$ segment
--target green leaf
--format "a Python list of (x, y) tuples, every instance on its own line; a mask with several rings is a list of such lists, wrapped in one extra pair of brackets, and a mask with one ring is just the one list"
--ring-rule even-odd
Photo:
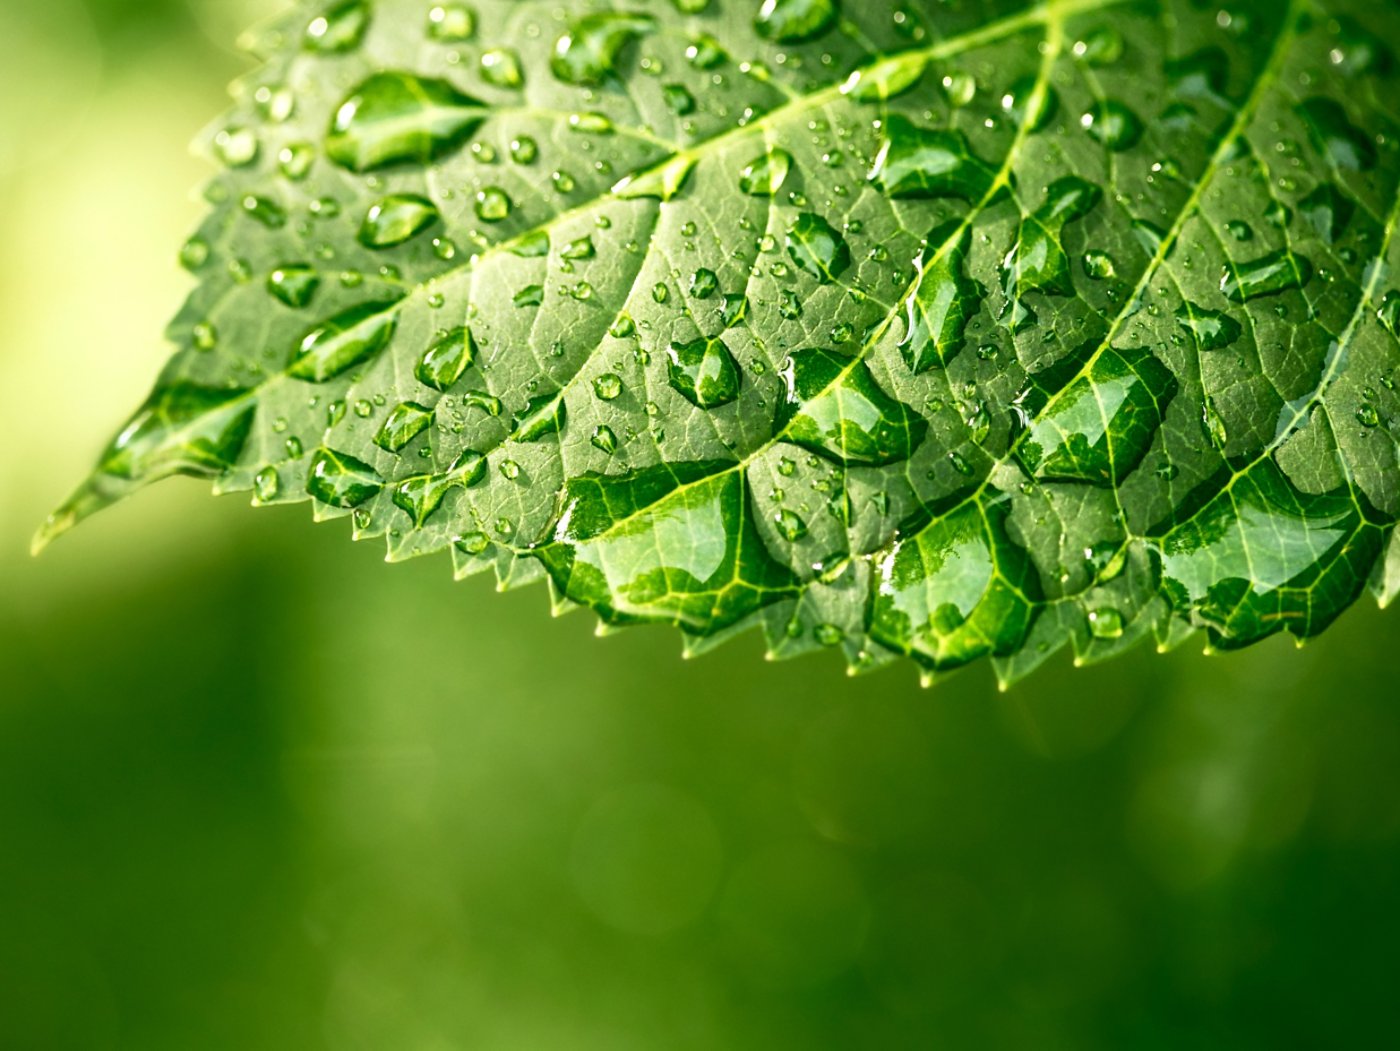
[(1400, 7), (1367, 0), (1240, 0), (1226, 8), (1183, 0), (911, 0), (899, 5), (810, 0), (637, 0), (563, 5), (543, 0), (357, 0), (305, 7), (255, 36), (263, 67), (239, 86), (235, 109), (206, 139), (225, 169), (207, 189), (210, 217), (180, 255), (199, 283), (169, 332), (178, 349), (149, 400), (39, 537), (40, 544), (151, 480), (191, 473), (265, 503), (312, 501), (318, 518), (352, 517), (355, 536), (384, 538), (392, 559), (449, 551), (459, 576), (492, 569), (507, 586), (548, 577), (560, 605), (590, 606), (609, 624), (674, 623), (695, 652), (758, 624), (779, 658), (831, 646), (860, 671), (909, 655), (931, 675), (989, 656), (1009, 682), (1069, 643), (1081, 660), (1100, 660), (1148, 637), (1167, 647), (1203, 628), (1216, 648), (1320, 632), (1371, 584), (1383, 602), (1398, 592), (1400, 248), (1395, 237), (1400, 178)]

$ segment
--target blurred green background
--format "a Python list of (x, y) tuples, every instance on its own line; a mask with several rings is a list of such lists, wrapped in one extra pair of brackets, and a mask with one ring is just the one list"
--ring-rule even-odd
[(454, 585), (442, 560), (392, 568), (300, 510), (254, 512), (187, 482), (160, 486), (30, 561), (28, 537), (147, 389), (166, 353), (158, 335), (187, 288), (174, 254), (201, 211), (192, 191), (208, 173), (185, 145), (222, 108), (225, 84), (246, 65), (227, 45), (276, 0), (0, 0), (0, 675), (0, 1047), (22, 1049), (387, 1049), (1190, 1048), (1394, 1047), (1400, 1019), (1400, 707), (1392, 617), (1366, 606), (1302, 652), (1282, 640), (1231, 658), (1140, 652), (1111, 666), (1076, 672), (1064, 656), (1022, 688), (999, 696), (985, 667), (926, 693), (910, 668), (848, 681), (834, 660), (770, 666), (753, 637), (696, 663), (681, 662), (673, 633), (640, 630), (598, 642), (586, 616), (550, 620), (541, 589), (498, 597), (487, 580)]

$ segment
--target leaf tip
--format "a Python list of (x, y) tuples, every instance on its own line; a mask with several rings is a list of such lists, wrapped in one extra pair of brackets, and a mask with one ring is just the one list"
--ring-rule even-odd
[(104, 493), (90, 480), (82, 486), (57, 509), (50, 514), (33, 536), (30, 547), (31, 557), (38, 557), (55, 541), (75, 528), (80, 522), (111, 505), (114, 501), (112, 497)]

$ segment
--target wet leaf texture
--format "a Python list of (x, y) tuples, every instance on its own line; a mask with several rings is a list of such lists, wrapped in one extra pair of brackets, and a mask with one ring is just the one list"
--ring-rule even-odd
[(206, 143), (223, 170), (207, 189), (210, 217), (180, 254), (198, 286), (169, 331), (177, 350), (152, 394), (40, 540), (160, 477), (195, 474), (262, 504), (310, 501), (318, 518), (351, 518), (356, 537), (385, 539), (392, 560), (448, 551), (460, 576), (491, 569), (509, 586), (547, 577), (559, 606), (589, 606), (609, 625), (671, 622), (697, 651), (757, 624), (779, 658), (834, 647), (859, 671), (908, 656), (930, 676), (988, 657), (1011, 682), (1066, 645), (1096, 660), (1150, 637), (1166, 647), (1201, 629), (1218, 649), (1322, 631), (1370, 585), (1386, 601), (1397, 587), (1400, 253), (1396, 239), (1400, 8), (1371, 0), (910, 1), (636, 0), (626, 3), (350, 1), (304, 8), (251, 38), (263, 62)]

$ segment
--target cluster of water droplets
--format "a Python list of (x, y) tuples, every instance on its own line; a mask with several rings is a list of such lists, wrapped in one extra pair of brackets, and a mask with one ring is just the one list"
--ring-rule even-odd
[[(1009, 0), (964, 13), (935, 2), (856, 7), (833, 0), (666, 0), (583, 14), (556, 5), (345, 0), (274, 30), (273, 59), (210, 142), (226, 171), (208, 193), (215, 214), (180, 256), (202, 283), (170, 331), (185, 347), (161, 388), (112, 447), (70, 519), (142, 482), (174, 473), (208, 475), (265, 503), (313, 497), (321, 516), (352, 515), (359, 535), (385, 535), (396, 558), (450, 547), (462, 573), (493, 565), (511, 583), (546, 572), (561, 600), (593, 607), (610, 623), (668, 620), (701, 646), (760, 618), (780, 653), (837, 645), (859, 666), (907, 653), (936, 671), (995, 655), (1018, 673), (1070, 638), (1085, 655), (1108, 653), (1146, 634), (1207, 626), (1220, 644), (1242, 644), (1281, 629), (1312, 635), (1353, 599), (1393, 522), (1400, 291), (1386, 285), (1397, 145), (1371, 118), (1393, 79), (1381, 35), (1360, 14), (1325, 22), (1261, 8), (1211, 10), (1172, 1), (1102, 11), (1089, 2), (1030, 9)], [(1199, 47), (1163, 59), (1157, 48), (1166, 15)]]

